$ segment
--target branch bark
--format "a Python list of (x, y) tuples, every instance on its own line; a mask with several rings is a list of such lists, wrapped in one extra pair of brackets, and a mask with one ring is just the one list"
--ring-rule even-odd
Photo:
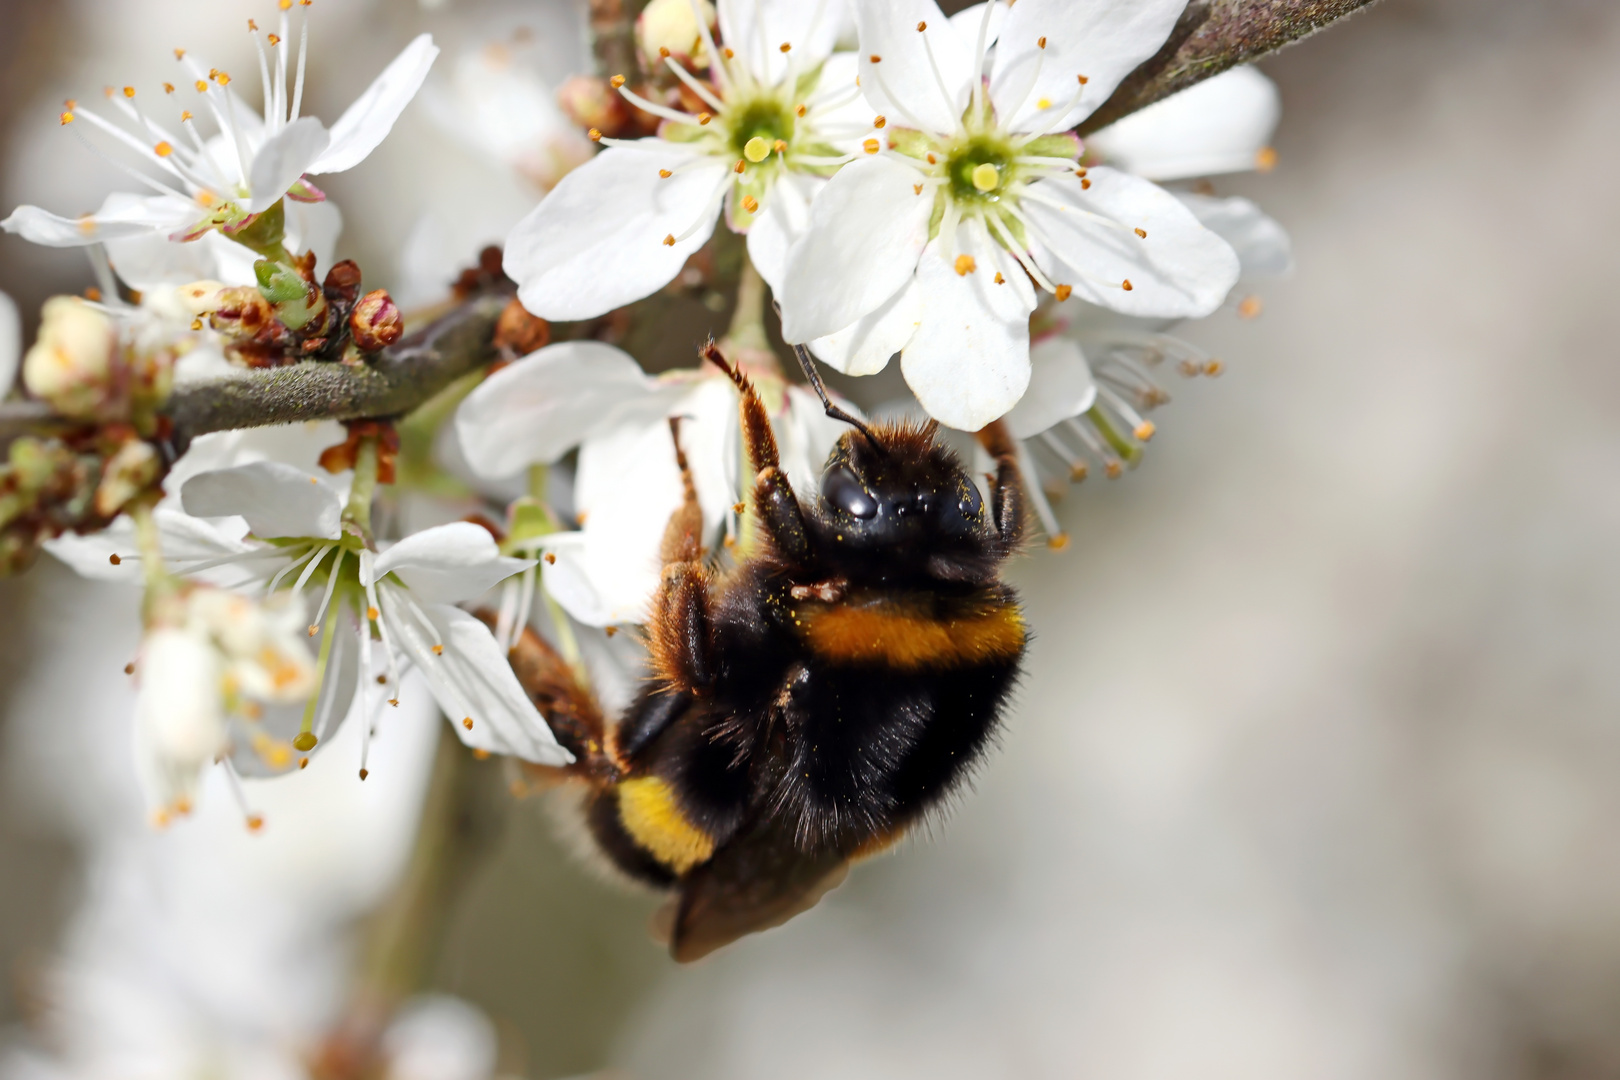
[(511, 297), (501, 292), (474, 297), (428, 326), (388, 348), (364, 366), (312, 361), (284, 367), (253, 370), (237, 377), (182, 387), (175, 391), (162, 411), (173, 421), (175, 448), (181, 452), (194, 437), (212, 432), (321, 419), (346, 420), (400, 416), (417, 407), (462, 375), (495, 359), (492, 341), (497, 320)]
[(1148, 105), (1239, 64), (1247, 63), (1308, 36), (1341, 18), (1369, 5), (1374, 0), (1192, 0), (1159, 53), (1142, 64), (1120, 84), (1110, 99), (1080, 125), (1079, 132), (1084, 137)]

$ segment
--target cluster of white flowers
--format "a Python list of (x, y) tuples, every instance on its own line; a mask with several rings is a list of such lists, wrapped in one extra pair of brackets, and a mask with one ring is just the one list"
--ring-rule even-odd
[[(427, 97), (430, 116), (545, 194), (505, 238), (504, 267), (529, 311), (550, 321), (591, 320), (664, 289), (712, 237), (718, 219), (744, 238), (755, 289), (723, 347), (753, 378), (771, 412), (789, 480), (806, 491), (841, 430), (811, 393), (784, 380), (762, 332), (764, 288), (780, 313), (782, 334), (847, 375), (876, 374), (897, 354), (916, 409), (966, 432), (1003, 418), (1020, 445), (1034, 510), (1056, 547), (1064, 539), (1043, 487), (1132, 465), (1154, 428), (1144, 414), (1167, 398), (1151, 368), (1166, 359), (1186, 374), (1214, 374), (1219, 364), (1167, 332), (1170, 322), (1218, 310), (1238, 281), (1288, 269), (1287, 235), (1250, 202), (1164, 184), (1270, 165), (1276, 90), (1253, 68), (1229, 71), (1082, 140), (1072, 133), (1168, 35), (1186, 0), (990, 0), (947, 18), (933, 1), (655, 0), (636, 29), (645, 77), (614, 72), (601, 99), (656, 133), (633, 139), (570, 128), (550, 91), (567, 74), (514, 67), (515, 38), (465, 51)], [(576, 668), (620, 626), (643, 622), (657, 582), (659, 538), (683, 491), (668, 426), (678, 417), (711, 545), (745, 541), (743, 458), (730, 380), (693, 368), (649, 376), (630, 354), (600, 341), (570, 339), (513, 360), (466, 394), (436, 444), (446, 467), (482, 492), (531, 493), (509, 506), (506, 528), (461, 520), (382, 540), (370, 527), (378, 445), (359, 457), (351, 492), (282, 460), (243, 460), (202, 439), (168, 478), (168, 496), (140, 522), (123, 517), (97, 536), (60, 538), (48, 548), (86, 574), (160, 583), (138, 662), (140, 770), (160, 817), (186, 809), (209, 762), (250, 778), (295, 770), (352, 715), (368, 735), (412, 684), (428, 692), (468, 746), (547, 765), (570, 760), (505, 660), (540, 596)], [(42, 245), (85, 247), (98, 273), (102, 302), (58, 299), (23, 367), (29, 390), (67, 412), (106, 381), (82, 359), (109, 316), (133, 317), (119, 285), (141, 292), (139, 318), (207, 346), (238, 292), (275, 303), (288, 278), (330, 260), (341, 218), (311, 178), (355, 167), (384, 139), (427, 77), (438, 50), (428, 35), (416, 37), (330, 129), (304, 112), (310, 0), (283, 3), (276, 33), (252, 24), (263, 108), (250, 108), (230, 75), (177, 48), (182, 95), (213, 124), (206, 136), (190, 108), (160, 119), (137, 87), (109, 88), (104, 110), (69, 101), (60, 119), (146, 190), (111, 195), (98, 212), (74, 218), (23, 205), (0, 225)], [(202, 378), (230, 372), (218, 348), (196, 348)], [(494, 590), (484, 618), (462, 609)], [(538, 497), (548, 476), (562, 514)], [(436, 266), (422, 280), (448, 281), (452, 268)]]

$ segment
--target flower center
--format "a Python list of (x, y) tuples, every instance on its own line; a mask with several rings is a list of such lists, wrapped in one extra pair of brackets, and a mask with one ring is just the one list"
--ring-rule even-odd
[(952, 198), (963, 203), (991, 203), (999, 200), (1012, 176), (1014, 151), (999, 140), (985, 136), (975, 136), (968, 139), (961, 145), (948, 150), (944, 170)]
[(796, 118), (791, 107), (771, 95), (746, 100), (728, 111), (726, 121), (732, 148), (743, 158), (753, 164), (763, 162), (781, 144), (791, 143), (794, 135)]

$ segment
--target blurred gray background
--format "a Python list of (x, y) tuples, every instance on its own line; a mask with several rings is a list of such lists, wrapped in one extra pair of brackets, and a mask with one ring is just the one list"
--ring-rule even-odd
[[(1276, 171), (1216, 184), (1257, 201), (1293, 233), (1299, 271), (1266, 291), (1259, 320), (1222, 314), (1186, 332), (1228, 362), (1221, 380), (1176, 386), (1145, 465), (1119, 482), (1088, 481), (1059, 507), (1075, 541), (1065, 553), (1034, 552), (1015, 568), (1038, 639), (1002, 748), (943, 829), (869, 865), (813, 913), (687, 970), (671, 967), (642, 931), (650, 902), (602, 886), (565, 856), (535, 804), (519, 806), (493, 859), (469, 882), (436, 979), (487, 1008), (537, 1079), (610, 1068), (644, 1078), (887, 1077), (1507, 1078), (1577, 1080), (1620, 1077), (1620, 371), (1615, 298), (1620, 278), (1620, 9), (1609, 0), (1389, 0), (1264, 64), (1285, 97)], [(56, 125), (46, 87), (70, 72), (96, 84), (120, 77), (88, 66), (97, 4), (0, 6), (0, 193), (5, 207), (42, 197), (29, 160)], [(0, 1021), (23, 1015), (28, 977), (76, 895), (71, 848), (15, 797), (0, 815), (0, 959), (16, 977)], [(37, 663), (53, 605), (97, 602), (47, 559), (27, 581), (0, 583), (0, 685), (12, 686)], [(431, 134), (403, 125), (399, 145), (342, 180), (348, 252), (386, 263), (400, 236), (355, 199), (432, 151)], [(30, 313), (46, 293), (86, 285), (82, 261), (0, 237), (0, 284)], [(329, 117), (423, 18), (413, 3), (370, 6), (379, 30), (355, 38), (356, 74), (336, 76), (316, 98)], [(53, 716), (9, 715), (13, 744)]]

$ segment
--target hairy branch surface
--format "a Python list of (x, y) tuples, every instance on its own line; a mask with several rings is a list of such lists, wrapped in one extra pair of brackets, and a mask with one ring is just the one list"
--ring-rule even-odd
[(1109, 100), (1079, 126), (1081, 136), (1097, 131), (1133, 112), (1232, 67), (1253, 61), (1318, 31), (1333, 22), (1371, 4), (1374, 0), (1192, 0), (1159, 53), (1144, 62), (1121, 83)]
[(511, 297), (501, 292), (472, 298), (428, 326), (384, 350), (365, 366), (309, 361), (290, 366), (252, 370), (236, 377), (177, 388), (162, 411), (173, 421), (175, 446), (182, 450), (194, 437), (212, 432), (321, 419), (395, 418), (413, 410), (465, 373), (494, 360), (494, 326)]

